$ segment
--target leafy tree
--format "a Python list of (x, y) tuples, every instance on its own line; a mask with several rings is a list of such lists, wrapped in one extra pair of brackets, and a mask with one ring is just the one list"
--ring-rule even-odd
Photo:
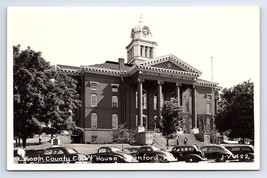
[(225, 88), (222, 90), (221, 97), (219, 104), (219, 109), (218, 114), (215, 121), (215, 125), (219, 132), (227, 132), (230, 138), (241, 138), (244, 142), (245, 138), (254, 139), (254, 83), (249, 80), (228, 89)]
[(183, 112), (181, 107), (178, 104), (177, 100), (172, 100), (170, 101), (165, 101), (164, 105), (162, 109), (162, 118), (160, 122), (160, 130), (162, 134), (166, 139), (167, 141), (167, 147), (168, 145), (168, 140), (174, 138), (178, 130), (183, 127), (183, 124), (182, 124), (188, 117), (188, 113)]
[(119, 125), (118, 129), (114, 130), (113, 131), (113, 142), (116, 143), (129, 143), (131, 144), (135, 142), (134, 135), (135, 133), (132, 132), (128, 129), (126, 129), (125, 124), (120, 124), (122, 125)]
[(59, 133), (65, 129), (71, 129), (75, 128), (75, 123), (71, 120), (72, 112), (80, 106), (79, 96), (76, 91), (76, 81), (60, 71), (57, 70), (41, 57), (41, 52), (36, 52), (28, 47), (28, 49), (21, 51), (19, 45), (16, 46), (13, 46), (13, 76), (14, 98), (14, 135), (22, 139), (24, 148), (26, 145), (26, 139), (37, 133), (45, 131), (51, 134)]

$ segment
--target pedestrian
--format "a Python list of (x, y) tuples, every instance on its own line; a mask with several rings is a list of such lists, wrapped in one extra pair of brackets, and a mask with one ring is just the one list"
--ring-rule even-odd
[(21, 146), (20, 146), (17, 151), (17, 153), (19, 157), (18, 163), (20, 164), (24, 163), (25, 155), (25, 149)]
[(39, 135), (39, 144), (43, 143), (42, 142), (42, 137), (43, 136)]
[(187, 145), (187, 142), (188, 140), (186, 136), (184, 139), (184, 145)]

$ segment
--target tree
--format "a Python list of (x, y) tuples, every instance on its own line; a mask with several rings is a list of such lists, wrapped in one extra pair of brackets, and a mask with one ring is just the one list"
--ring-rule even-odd
[(160, 130), (162, 133), (162, 135), (166, 138), (167, 142), (167, 147), (168, 145), (168, 140), (174, 138), (178, 130), (183, 127), (182, 123), (188, 118), (188, 113), (183, 112), (182, 109), (178, 104), (177, 100), (172, 100), (170, 101), (165, 101), (162, 110), (162, 118), (160, 121)]
[(218, 114), (215, 121), (215, 125), (219, 132), (227, 132), (230, 138), (241, 138), (244, 142), (245, 138), (254, 139), (254, 83), (249, 80), (228, 89), (225, 88), (222, 90), (221, 97), (219, 104), (219, 109)]
[(134, 142), (135, 142), (134, 137), (135, 133), (130, 131), (130, 130), (125, 127), (127, 125), (123, 124), (120, 124), (122, 125), (119, 125), (118, 129), (113, 130), (113, 142), (116, 143), (130, 143), (130, 144)]
[(22, 139), (24, 148), (26, 145), (26, 139), (37, 133), (39, 134), (43, 131), (47, 131), (52, 134), (61, 132), (62, 130), (75, 128), (75, 124), (71, 118), (72, 112), (76, 110), (80, 105), (79, 96), (76, 91), (76, 81), (65, 74), (57, 70), (41, 56), (41, 52), (36, 52), (28, 47), (28, 49), (21, 51), (19, 45), (16, 46), (13, 46), (13, 76), (14, 98), (14, 135)]

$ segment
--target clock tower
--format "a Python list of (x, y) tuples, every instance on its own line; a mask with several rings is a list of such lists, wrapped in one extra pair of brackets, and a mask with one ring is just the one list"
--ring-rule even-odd
[(155, 56), (155, 48), (157, 45), (157, 43), (156, 42), (152, 40), (152, 35), (149, 27), (142, 22), (142, 19), (140, 19), (139, 24), (133, 28), (132, 27), (131, 34), (131, 40), (130, 44), (126, 47), (127, 51), (127, 63), (130, 64), (135, 64), (149, 60), (153, 59)]

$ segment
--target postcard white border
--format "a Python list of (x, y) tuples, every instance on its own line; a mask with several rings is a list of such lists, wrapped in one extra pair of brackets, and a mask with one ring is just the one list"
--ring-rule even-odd
[[(258, 78), (254, 85), (255, 89), (254, 88), (255, 97), (254, 101), (255, 107), (254, 106), (255, 116), (255, 162), (251, 163), (197, 163), (199, 164), (191, 163), (179, 163), (171, 164), (173, 163), (166, 164), (162, 163), (154, 164), (148, 163), (140, 164), (136, 163), (120, 164), (79, 164), (79, 166), (69, 165), (43, 165), (33, 165), (15, 164), (13, 158), (13, 106), (13, 64), (12, 53), (14, 44), (10, 44), (10, 38), (12, 38), (12, 34), (10, 34), (8, 30), (12, 28), (12, 24), (7, 21), (7, 119), (7, 169), (10, 170), (259, 170), (260, 168), (260, 70), (258, 72)], [(12, 12), (22, 8), (16, 7), (9, 7), (8, 10), (8, 19), (12, 14)], [(260, 69), (260, 58), (254, 61), (257, 62)], [(254, 6), (253, 8), (259, 8)], [(114, 6), (109, 8), (115, 8)]]

